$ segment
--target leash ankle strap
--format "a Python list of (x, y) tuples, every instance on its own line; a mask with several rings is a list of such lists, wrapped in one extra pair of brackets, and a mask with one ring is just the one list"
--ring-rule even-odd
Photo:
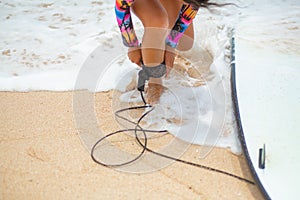
[(145, 83), (148, 79), (152, 77), (155, 78), (159, 78), (166, 74), (166, 66), (164, 62), (159, 65), (154, 67), (148, 67), (144, 65), (142, 65), (142, 70), (139, 71), (138, 76), (138, 85), (137, 87), (139, 91), (144, 91)]

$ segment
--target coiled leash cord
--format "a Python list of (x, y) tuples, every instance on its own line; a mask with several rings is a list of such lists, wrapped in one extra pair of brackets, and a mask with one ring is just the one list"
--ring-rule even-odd
[[(136, 161), (147, 151), (156, 155), (175, 161), (179, 162), (196, 167), (208, 170), (214, 172), (226, 175), (244, 182), (254, 185), (256, 184), (252, 181), (247, 179), (233, 174), (228, 172), (217, 169), (203, 165), (187, 161), (177, 158), (160, 153), (150, 149), (147, 146), (147, 132), (163, 133), (167, 133), (167, 130), (159, 130), (161, 131), (144, 129), (139, 125), (143, 118), (155, 109), (153, 106), (147, 104), (145, 100), (143, 95), (144, 85), (139, 84), (146, 84), (141, 81), (139, 76), (139, 81), (138, 90), (140, 91), (141, 97), (145, 105), (141, 106), (130, 107), (119, 110), (115, 112), (115, 116), (128, 122), (135, 125), (135, 128), (131, 129), (124, 129), (116, 131), (104, 136), (97, 141), (93, 146), (91, 152), (91, 157), (93, 161), (100, 165), (113, 168), (127, 165)], [(129, 161), (118, 164), (110, 164), (104, 163), (96, 159), (94, 155), (95, 150), (98, 145), (104, 140), (112, 136), (121, 133), (125, 132), (134, 132), (136, 141), (142, 148), (142, 150), (136, 157)], [(123, 112), (131, 110), (145, 109), (147, 108), (151, 108), (146, 112), (139, 118), (137, 122), (134, 122), (120, 115)], [(143, 132), (144, 142), (141, 141), (138, 136), (137, 132)], [(148, 80), (147, 77), (141, 77), (145, 80)]]

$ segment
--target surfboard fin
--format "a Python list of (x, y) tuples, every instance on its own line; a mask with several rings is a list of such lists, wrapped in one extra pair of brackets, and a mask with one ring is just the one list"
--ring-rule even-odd
[(266, 150), (265, 145), (264, 143), (263, 148), (260, 148), (259, 151), (259, 162), (258, 160), (259, 164), (259, 168), (261, 169), (265, 169), (265, 152)]

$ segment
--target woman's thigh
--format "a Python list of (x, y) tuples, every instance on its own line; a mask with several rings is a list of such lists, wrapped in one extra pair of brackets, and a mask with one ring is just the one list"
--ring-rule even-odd
[[(132, 9), (134, 13), (141, 21), (145, 27), (156, 27), (172, 29), (178, 17), (181, 8), (184, 2), (180, 0), (135, 0), (134, 4), (132, 5)], [(191, 48), (193, 44), (194, 37), (194, 33), (193, 22), (186, 30), (183, 37), (181, 38), (177, 47), (178, 50), (187, 50)]]

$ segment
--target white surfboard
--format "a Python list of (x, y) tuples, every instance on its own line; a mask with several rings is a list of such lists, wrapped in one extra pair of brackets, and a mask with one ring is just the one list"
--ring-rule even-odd
[(296, 54), (285, 54), (272, 49), (262, 48), (236, 35), (232, 42), (233, 49), (232, 54), (232, 92), (240, 137), (245, 155), (256, 182), (267, 199), (279, 200), (286, 199), (299, 199), (300, 159), (300, 56)]

